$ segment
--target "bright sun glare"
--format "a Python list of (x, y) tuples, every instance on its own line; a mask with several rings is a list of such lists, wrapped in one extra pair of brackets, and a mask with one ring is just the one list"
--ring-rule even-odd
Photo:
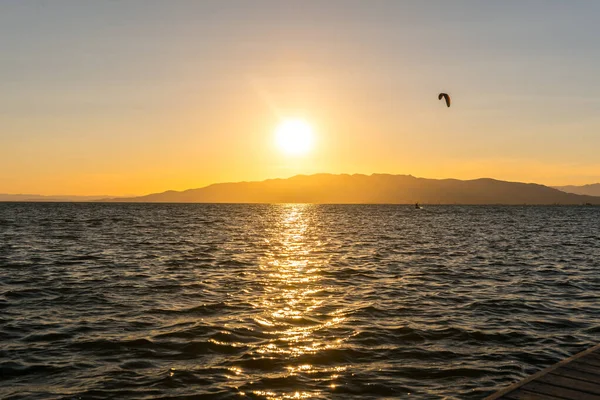
[(275, 135), (277, 144), (280, 149), (287, 154), (294, 155), (301, 155), (306, 153), (311, 150), (313, 142), (313, 131), (311, 126), (305, 121), (297, 119), (289, 119), (281, 122), (276, 129)]

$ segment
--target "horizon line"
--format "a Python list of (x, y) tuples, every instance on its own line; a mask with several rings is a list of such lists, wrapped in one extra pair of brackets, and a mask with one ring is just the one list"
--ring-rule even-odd
[[(45, 194), (23, 193), (4, 193), (0, 192), (0, 196), (31, 196), (49, 198), (65, 197), (72, 198), (98, 198), (92, 201), (111, 199), (141, 197), (159, 193), (172, 192), (182, 192), (201, 189), (216, 185), (229, 184), (252, 183), (256, 183), (279, 180), (287, 180), (299, 177), (309, 177), (321, 175), (342, 176), (364, 176), (368, 177), (377, 175), (402, 176), (411, 177), (416, 179), (439, 180), (453, 180), (462, 181), (491, 180), (513, 183), (532, 184), (544, 186), (552, 188), (565, 187), (582, 187), (594, 185), (600, 185), (600, 182), (589, 183), (581, 185), (549, 185), (533, 182), (513, 181), (489, 177), (483, 177), (467, 179), (451, 178), (428, 178), (405, 173), (385, 173), (375, 172), (370, 174), (360, 173), (338, 173), (321, 172), (312, 174), (297, 174), (283, 178), (267, 178), (260, 180), (251, 180), (233, 181), (215, 182), (202, 186), (178, 190), (172, 189), (168, 189), (160, 191), (141, 194), (113, 195), (108, 194), (100, 195), (82, 195), (60, 194)], [(9, 201), (0, 200), (0, 202), (11, 202)], [(66, 202), (72, 202), (67, 199)], [(22, 201), (27, 203), (27, 200)]]

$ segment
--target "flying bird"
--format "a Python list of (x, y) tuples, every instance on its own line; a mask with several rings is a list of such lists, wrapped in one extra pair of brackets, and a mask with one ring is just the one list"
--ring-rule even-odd
[(440, 93), (438, 96), (438, 100), (442, 100), (442, 98), (444, 98), (446, 103), (447, 107), (450, 107), (451, 103), (451, 101), (450, 96), (446, 93)]

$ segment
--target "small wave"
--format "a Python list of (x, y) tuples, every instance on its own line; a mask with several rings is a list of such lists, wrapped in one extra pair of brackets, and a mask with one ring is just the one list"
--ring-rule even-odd
[(74, 333), (70, 333), (50, 332), (52, 333), (36, 334), (31, 334), (27, 336), (22, 339), (23, 341), (28, 343), (41, 342), (46, 342), (55, 343), (59, 341), (69, 340), (74, 337)]
[(2, 362), (0, 365), (0, 375), (4, 378), (10, 378), (21, 377), (29, 375), (47, 375), (59, 373), (71, 368), (69, 367), (60, 367), (42, 364), (28, 364), (28, 365), (16, 362)]
[(224, 302), (220, 302), (218, 303), (204, 304), (187, 308), (175, 309), (156, 309), (150, 310), (150, 314), (178, 315), (185, 315), (208, 316), (218, 314), (223, 314), (234, 311), (244, 311), (247, 309), (242, 306), (236, 306), (228, 304)]

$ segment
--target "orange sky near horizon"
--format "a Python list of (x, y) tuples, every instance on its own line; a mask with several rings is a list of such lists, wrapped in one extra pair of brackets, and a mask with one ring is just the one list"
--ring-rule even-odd
[[(119, 7), (111, 3), (58, 2), (54, 8), (37, 8), (31, 3), (0, 4), (0, 54), (10, 55), (0, 77), (0, 194), (136, 195), (202, 187), (213, 183), (263, 180), (315, 173), (410, 174), (418, 177), (472, 179), (484, 177), (552, 185), (586, 184), (600, 182), (600, 149), (599, 82), (595, 77), (600, 65), (600, 49), (589, 37), (600, 30), (593, 16), (599, 5), (551, 5), (541, 11), (532, 5), (495, 5), (458, 1), (452, 8), (440, 0), (421, 3), (381, 1), (372, 3), (349, 1), (287, 3), (259, 1), (253, 9), (243, 2), (198, 2), (180, 0), (171, 8), (165, 3), (130, 2)], [(302, 118), (314, 128), (314, 147), (305, 155), (286, 155), (274, 144), (277, 124), (288, 118)], [(439, 91), (448, 91), (454, 100), (450, 109), (437, 99)]]

